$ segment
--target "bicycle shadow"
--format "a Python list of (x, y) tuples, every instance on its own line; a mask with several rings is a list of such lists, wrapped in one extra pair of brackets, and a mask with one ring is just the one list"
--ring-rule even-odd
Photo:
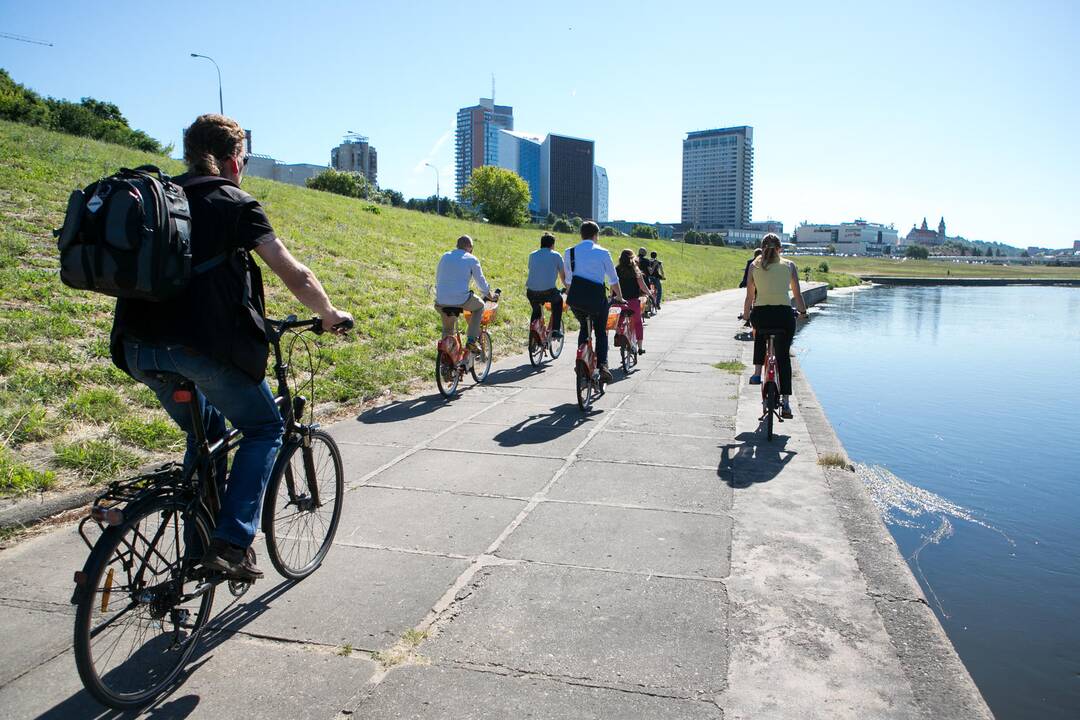
[(744, 489), (758, 483), (768, 482), (777, 476), (797, 455), (796, 451), (785, 449), (789, 438), (775, 434), (771, 442), (767, 440), (763, 428), (755, 432), (742, 432), (734, 438), (737, 442), (721, 446), (721, 458), (716, 474), (734, 489)]
[(569, 433), (589, 421), (587, 416), (581, 413), (576, 403), (567, 403), (551, 408), (551, 412), (535, 414), (501, 431), (493, 437), (502, 447), (517, 447), (523, 445), (543, 444)]
[(528, 378), (534, 376), (543, 372), (545, 367), (543, 364), (538, 367), (534, 367), (530, 364), (525, 364), (514, 368), (502, 369), (492, 371), (485, 380), (484, 385), (488, 385), (511, 384)]
[(397, 422), (421, 417), (446, 407), (446, 400), (439, 393), (412, 399), (395, 401), (388, 404), (370, 409), (357, 416), (356, 420), (365, 424), (371, 424)]
[[(125, 720), (139, 718), (154, 720), (177, 720), (188, 717), (196, 710), (202, 698), (192, 692), (172, 700), (173, 695), (183, 690), (185, 684), (200, 668), (211, 660), (213, 652), (222, 644), (269, 609), (273, 602), (298, 583), (284, 580), (251, 601), (244, 603), (244, 597), (233, 599), (223, 610), (209, 620), (196, 648), (174, 685), (149, 705), (137, 711), (119, 711), (102, 707), (84, 688), (38, 716), (36, 720), (65, 720), (75, 717), (92, 718), (96, 720)], [(218, 587), (218, 593), (230, 597), (224, 584)]]

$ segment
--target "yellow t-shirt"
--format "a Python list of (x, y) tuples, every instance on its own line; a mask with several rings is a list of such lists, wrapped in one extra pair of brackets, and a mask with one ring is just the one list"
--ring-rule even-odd
[(789, 291), (794, 265), (790, 260), (782, 259), (769, 265), (767, 269), (758, 266), (756, 262), (752, 267), (753, 278), (756, 290), (755, 306), (767, 306), (771, 305), (790, 306), (791, 300)]

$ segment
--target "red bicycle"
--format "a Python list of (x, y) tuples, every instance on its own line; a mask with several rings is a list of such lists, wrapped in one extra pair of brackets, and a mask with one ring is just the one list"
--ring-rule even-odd
[[(564, 346), (565, 340), (562, 334), (563, 327), (555, 328), (551, 325), (553, 318), (549, 318), (545, 324), (543, 310), (551, 311), (551, 305), (549, 301), (542, 306), (540, 317), (530, 323), (530, 333), (528, 349), (531, 366), (538, 367), (543, 362), (545, 353), (549, 355), (553, 361), (560, 356)], [(554, 330), (559, 330), (561, 335), (557, 338), (553, 337)]]
[(784, 421), (781, 412), (779, 373), (774, 348), (774, 338), (781, 331), (769, 329), (754, 331), (761, 332), (765, 335), (766, 343), (766, 354), (761, 387), (763, 415), (759, 419), (765, 422), (766, 433), (768, 442), (773, 439), (773, 424), (774, 418), (781, 423)]
[(621, 362), (624, 373), (629, 373), (630, 369), (638, 363), (639, 347), (636, 335), (633, 329), (633, 312), (629, 305), (622, 303), (612, 303), (612, 308), (620, 308), (620, 313), (615, 328), (614, 344), (620, 348)]
[(437, 353), (435, 373), (436, 384), (441, 394), (450, 400), (456, 393), (459, 384), (466, 371), (471, 373), (475, 382), (482, 383), (487, 379), (492, 363), (492, 340), (486, 328), (494, 317), (502, 291), (497, 289), (491, 301), (485, 304), (481, 325), (483, 329), (477, 341), (478, 349), (471, 353), (462, 342), (460, 331), (456, 326), (456, 318), (463, 313), (467, 321), (471, 316), (470, 312), (460, 307), (443, 307), (442, 312), (455, 318), (455, 333), (440, 340), (437, 346)]
[(578, 346), (575, 365), (577, 402), (582, 411), (589, 411), (594, 403), (604, 392), (604, 384), (599, 371), (599, 363), (593, 345), (593, 331), (592, 320), (590, 316), (586, 322), (586, 341)]

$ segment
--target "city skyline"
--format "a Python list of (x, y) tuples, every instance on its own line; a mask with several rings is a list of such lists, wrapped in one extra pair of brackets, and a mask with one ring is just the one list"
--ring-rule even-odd
[[(325, 163), (327, 153), (351, 127), (363, 131), (379, 149), (379, 184), (419, 198), (434, 194), (435, 178), (427, 162), (439, 169), (444, 196), (453, 193), (455, 110), (491, 93), (491, 73), (496, 73), (496, 103), (513, 106), (516, 126), (594, 139), (600, 162), (617, 184), (608, 215), (676, 223), (680, 218), (680, 144), (689, 130), (752, 125), (756, 137), (752, 221), (839, 223), (862, 217), (903, 229), (927, 215), (948, 217), (952, 228), (967, 238), (1025, 246), (1070, 247), (1080, 234), (1080, 166), (1080, 139), (1071, 127), (1080, 111), (1080, 59), (1074, 49), (1080, 37), (1080, 10), (1074, 2), (1045, 2), (1023, 7), (991, 2), (968, 8), (921, 2), (903, 8), (779, 2), (767, 10), (702, 2), (618, 12), (616, 4), (573, 5), (555, 1), (542, 15), (525, 5), (507, 4), (494, 13), (455, 13), (433, 3), (414, 8), (375, 6), (363, 10), (365, 24), (376, 29), (361, 45), (312, 41), (353, 9), (349, 4), (316, 5), (302, 10), (279, 2), (238, 7), (245, 31), (239, 37), (206, 32), (196, 19), (135, 3), (116, 3), (107, 14), (67, 2), (0, 7), (0, 25), (7, 31), (53, 42), (53, 48), (9, 41), (0, 43), (0, 63), (17, 81), (44, 95), (73, 99), (89, 96), (116, 103), (134, 127), (178, 146), (181, 129), (198, 114), (218, 109), (217, 79), (209, 63), (188, 57), (194, 51), (214, 57), (221, 66), (224, 110), (254, 132), (256, 151), (289, 163)], [(110, 45), (164, 59), (170, 68), (169, 83), (147, 83), (140, 73), (70, 73)], [(448, 65), (449, 50), (418, 39), (463, 36), (479, 38), (476, 51), (461, 45)], [(738, 27), (718, 44), (712, 27)], [(266, 49), (293, 44), (304, 52), (274, 53)]]

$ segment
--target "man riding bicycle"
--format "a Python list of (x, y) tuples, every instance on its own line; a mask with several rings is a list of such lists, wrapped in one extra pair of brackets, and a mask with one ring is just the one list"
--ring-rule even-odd
[(565, 252), (564, 267), (568, 288), (567, 302), (580, 324), (578, 346), (588, 341), (588, 320), (592, 320), (593, 329), (596, 340), (595, 350), (601, 378), (604, 383), (611, 383), (613, 378), (608, 367), (608, 340), (606, 327), (608, 308), (608, 295), (604, 285), (605, 280), (610, 284), (611, 292), (619, 303), (624, 302), (615, 268), (609, 251), (596, 243), (600, 228), (594, 221), (585, 221), (580, 228), (581, 242)]
[(464, 235), (458, 238), (455, 249), (443, 254), (437, 266), (435, 306), (442, 316), (442, 338), (455, 334), (456, 316), (443, 312), (443, 308), (461, 308), (472, 313), (468, 324), (466, 349), (474, 353), (480, 350), (477, 341), (480, 336), (485, 301), (473, 293), (470, 287), (473, 280), (485, 299), (490, 299), (491, 293), (490, 287), (482, 271), (479, 259), (472, 254), (473, 242), (470, 236)]
[[(184, 188), (190, 205), (192, 267), (196, 269), (182, 294), (164, 303), (122, 298), (117, 301), (110, 345), (113, 363), (153, 391), (170, 417), (187, 433), (186, 465), (194, 461), (197, 452), (189, 407), (172, 396), (185, 380), (194, 383), (210, 443), (225, 436), (227, 419), (242, 435), (223, 494), (213, 538), (202, 563), (237, 580), (252, 581), (263, 576), (248, 551), (255, 535), (263, 494), (282, 440), (283, 422), (264, 374), (268, 356), (261, 273), (250, 254), (253, 250), (306, 307), (321, 317), (324, 330), (344, 332), (334, 327), (352, 320), (352, 316), (335, 308), (313, 272), (294, 258), (274, 232), (260, 203), (239, 188), (246, 162), (244, 129), (234, 120), (215, 113), (198, 117), (184, 134), (184, 158), (189, 171), (173, 179)], [(226, 459), (222, 458), (217, 477), (224, 480)]]
[(526, 284), (526, 296), (532, 307), (531, 322), (542, 318), (542, 305), (547, 302), (551, 302), (551, 317), (552, 337), (557, 340), (563, 337), (561, 319), (563, 308), (563, 298), (556, 285), (556, 278), (565, 286), (567, 284), (562, 256), (554, 250), (556, 239), (551, 233), (544, 233), (540, 239), (540, 248), (529, 254), (528, 261), (528, 274)]

